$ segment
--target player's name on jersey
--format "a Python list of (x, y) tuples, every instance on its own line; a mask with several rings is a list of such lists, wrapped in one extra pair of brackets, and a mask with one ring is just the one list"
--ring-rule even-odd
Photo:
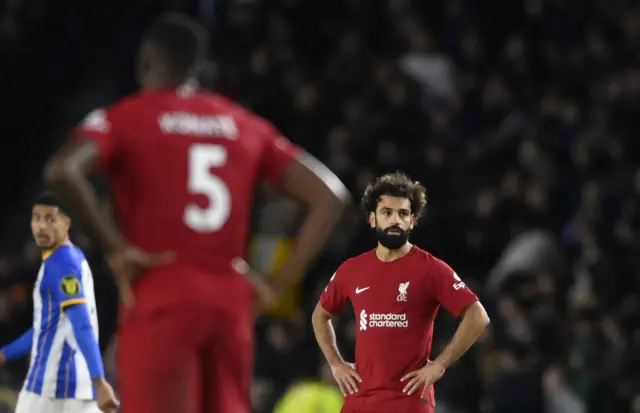
[(160, 115), (158, 120), (161, 131), (166, 134), (173, 134), (208, 137), (216, 137), (234, 140), (237, 138), (238, 130), (235, 120), (230, 116), (209, 116), (201, 115), (185, 112), (165, 112)]

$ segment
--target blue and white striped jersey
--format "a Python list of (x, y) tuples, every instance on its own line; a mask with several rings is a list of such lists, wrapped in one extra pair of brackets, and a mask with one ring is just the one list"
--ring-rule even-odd
[(98, 337), (98, 324), (92, 273), (83, 252), (73, 245), (62, 245), (44, 256), (34, 288), (33, 296), (34, 306), (34, 317), (33, 324), (34, 334), (29, 371), (24, 387), (25, 390), (50, 398), (64, 398), (90, 400), (95, 398), (94, 390), (86, 361), (79, 350), (70, 321), (63, 310), (67, 307), (76, 304), (87, 303), (95, 336)]

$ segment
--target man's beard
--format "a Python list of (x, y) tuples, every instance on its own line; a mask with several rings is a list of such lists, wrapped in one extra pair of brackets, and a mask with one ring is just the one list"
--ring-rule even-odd
[(54, 248), (56, 244), (55, 239), (54, 237), (48, 236), (37, 236), (35, 240), (36, 242), (37, 247), (43, 251), (50, 250)]
[[(378, 227), (376, 229), (376, 236), (377, 240), (382, 246), (391, 250), (396, 250), (404, 246), (408, 241), (410, 234), (410, 230), (404, 230), (397, 225), (382, 229)], [(393, 230), (398, 233), (388, 233)]]

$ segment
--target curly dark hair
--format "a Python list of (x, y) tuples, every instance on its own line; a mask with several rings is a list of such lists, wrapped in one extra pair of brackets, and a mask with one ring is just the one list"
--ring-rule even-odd
[(368, 217), (371, 212), (375, 213), (380, 197), (384, 195), (409, 199), (411, 206), (411, 212), (415, 217), (417, 221), (424, 215), (428, 201), (425, 187), (417, 181), (412, 181), (408, 175), (400, 171), (393, 173), (385, 174), (379, 177), (372, 183), (367, 186), (361, 201), (361, 205), (368, 219)]

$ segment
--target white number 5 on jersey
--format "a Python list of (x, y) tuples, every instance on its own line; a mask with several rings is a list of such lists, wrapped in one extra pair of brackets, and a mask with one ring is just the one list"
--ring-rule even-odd
[(212, 173), (210, 169), (224, 166), (227, 161), (227, 151), (223, 146), (210, 144), (194, 144), (189, 149), (188, 191), (193, 194), (202, 194), (208, 198), (208, 206), (204, 209), (193, 203), (186, 206), (184, 213), (184, 221), (187, 226), (197, 232), (204, 233), (209, 233), (218, 231), (225, 225), (229, 218), (231, 210), (231, 196), (227, 185), (217, 176)]

